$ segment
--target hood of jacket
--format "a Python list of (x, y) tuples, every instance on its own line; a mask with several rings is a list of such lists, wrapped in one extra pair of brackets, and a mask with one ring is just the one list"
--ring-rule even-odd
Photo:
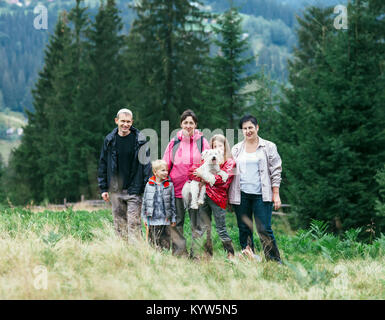
[[(164, 188), (166, 188), (170, 186), (170, 182), (171, 180), (169, 176), (164, 180), (163, 179), (162, 184)], [(155, 185), (157, 184), (156, 179), (156, 178), (157, 177), (153, 176), (149, 179), (148, 183), (151, 185)]]

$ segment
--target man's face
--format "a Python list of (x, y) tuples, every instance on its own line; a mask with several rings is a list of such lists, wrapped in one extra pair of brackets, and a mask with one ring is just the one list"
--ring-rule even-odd
[(130, 129), (133, 123), (133, 121), (132, 116), (127, 113), (123, 113), (119, 114), (118, 118), (115, 118), (115, 122), (118, 126), (118, 129), (119, 135), (124, 136), (129, 134), (130, 133)]

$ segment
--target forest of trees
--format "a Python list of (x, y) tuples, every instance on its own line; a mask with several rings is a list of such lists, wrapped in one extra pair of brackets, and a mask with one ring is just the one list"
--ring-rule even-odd
[(338, 231), (375, 224), (377, 233), (385, 230), (384, 194), (385, 130), (385, 40), (384, 4), (382, 0), (355, 0), (348, 5), (349, 21), (348, 29), (335, 29), (333, 8), (309, 7), (298, 20), (297, 45), (288, 68), (290, 86), (280, 86), (264, 73), (262, 67), (251, 72), (249, 66), (254, 59), (242, 28), (242, 16), (234, 6), (219, 16), (187, 1), (177, 0), (143, 0), (140, 6), (133, 7), (136, 17), (129, 32), (125, 32), (120, 13), (114, 0), (108, 0), (99, 7), (95, 19), (89, 19), (89, 12), (81, 0), (77, 0), (74, 8), (61, 14), (45, 52), (44, 65), (32, 92), (34, 112), (28, 111), (28, 121), (20, 147), (13, 152), (7, 168), (0, 167), (1, 182), (9, 201), (15, 204), (46, 201), (61, 202), (63, 198), (73, 201), (79, 200), (81, 194), (92, 199), (99, 196), (96, 181), (96, 172), (99, 154), (104, 136), (115, 126), (113, 119), (117, 110), (124, 106), (133, 109), (135, 124), (139, 129), (152, 128), (160, 133), (160, 120), (170, 120), (170, 131), (179, 126), (178, 117), (183, 110), (191, 107), (198, 115), (200, 128), (237, 129), (237, 122), (244, 113), (252, 113), (259, 119), (261, 137), (276, 142), (283, 161), (282, 201), (292, 205), (291, 218), (297, 227), (305, 227), (314, 219), (328, 221), (331, 231)]
[[(25, 8), (0, 2), (0, 112), (6, 108), (15, 111), (33, 110), (31, 91), (36, 80), (38, 72), (43, 67), (44, 49), (48, 40), (49, 34), (52, 34), (59, 15), (60, 10), (70, 11), (76, 0), (60, 1), (51, 1), (45, 0), (41, 2), (48, 8), (48, 30), (37, 30), (33, 28), (33, 21), (36, 16), (33, 12), (33, 8), (38, 2), (34, 2)], [(265, 72), (270, 73), (272, 78), (286, 83), (288, 77), (286, 59), (290, 57), (292, 48), (295, 43), (294, 25), (296, 12), (294, 8), (288, 5), (283, 5), (275, 0), (234, 0), (233, 5), (239, 7), (239, 11), (243, 14), (243, 26), (244, 32), (249, 34), (248, 40), (251, 45), (247, 54), (258, 54), (257, 60), (250, 64), (252, 72), (259, 71), (261, 64), (265, 66)], [(121, 34), (127, 34), (132, 25), (136, 14), (134, 10), (127, 5), (131, 2), (117, 0), (116, 5), (119, 10), (122, 23)], [(220, 13), (228, 9), (231, 2), (227, 0), (219, 0), (215, 1), (207, 0), (202, 2), (202, 6), (209, 6), (211, 13)], [(97, 13), (97, 7), (92, 7), (87, 10), (89, 18), (92, 22)], [(99, 4), (96, 0), (91, 4)]]

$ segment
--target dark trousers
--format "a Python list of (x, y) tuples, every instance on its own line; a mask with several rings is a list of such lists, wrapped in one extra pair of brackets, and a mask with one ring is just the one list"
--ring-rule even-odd
[(258, 233), (265, 254), (266, 260), (271, 260), (280, 261), (280, 255), (271, 226), (272, 209), (273, 203), (271, 202), (264, 202), (261, 195), (254, 195), (241, 192), (241, 201), (240, 205), (233, 205), (236, 213), (239, 232), (239, 239), (242, 250), (246, 248), (248, 244), (254, 252), (253, 233), (253, 215)]
[(171, 241), (170, 232), (170, 226), (168, 225), (150, 225), (149, 228), (149, 240), (152, 245), (158, 248), (160, 248), (168, 250), (170, 249), (170, 239)]
[(205, 225), (207, 225), (207, 236), (206, 249), (211, 255), (213, 250), (212, 248), (211, 227), (212, 222), (211, 221), (213, 215), (215, 220), (217, 232), (222, 242), (225, 251), (229, 253), (234, 254), (234, 250), (231, 239), (227, 231), (226, 226), (226, 222), (225, 217), (227, 212), (216, 204), (206, 195), (204, 204), (199, 208), (199, 214)]
[[(199, 209), (188, 209), (190, 219), (190, 223), (192, 240), (190, 252), (190, 257), (194, 257), (202, 248), (206, 251), (212, 252), (212, 247), (207, 249), (207, 245), (211, 243), (210, 239), (204, 244), (202, 244), (203, 236), (207, 230), (212, 230), (208, 226), (208, 220), (211, 224), (211, 219), (207, 216), (202, 216)], [(184, 236), (184, 232), (185, 210), (182, 198), (175, 198), (176, 210), (176, 227), (171, 227), (172, 251), (173, 255), (188, 255), (186, 244), (186, 240)], [(211, 233), (206, 235), (211, 238)]]
[(186, 240), (184, 236), (184, 231), (185, 211), (184, 206), (182, 198), (175, 198), (176, 212), (176, 226), (171, 228), (172, 249), (172, 253), (175, 255), (187, 255)]

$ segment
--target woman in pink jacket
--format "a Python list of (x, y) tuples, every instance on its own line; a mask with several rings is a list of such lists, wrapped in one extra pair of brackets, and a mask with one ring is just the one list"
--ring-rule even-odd
[[(174, 255), (180, 255), (187, 254), (186, 244), (186, 240), (183, 233), (185, 212), (182, 196), (182, 189), (188, 178), (189, 169), (195, 164), (201, 163), (201, 153), (205, 150), (210, 148), (208, 141), (204, 138), (202, 133), (196, 129), (198, 122), (195, 113), (191, 110), (187, 110), (182, 113), (180, 120), (181, 129), (173, 139), (169, 143), (165, 151), (163, 158), (168, 164), (169, 174), (174, 185), (175, 190), (176, 212), (176, 227), (172, 229), (172, 250)], [(193, 239), (196, 232), (200, 227), (200, 222), (198, 218), (198, 210), (189, 209), (189, 214)]]

